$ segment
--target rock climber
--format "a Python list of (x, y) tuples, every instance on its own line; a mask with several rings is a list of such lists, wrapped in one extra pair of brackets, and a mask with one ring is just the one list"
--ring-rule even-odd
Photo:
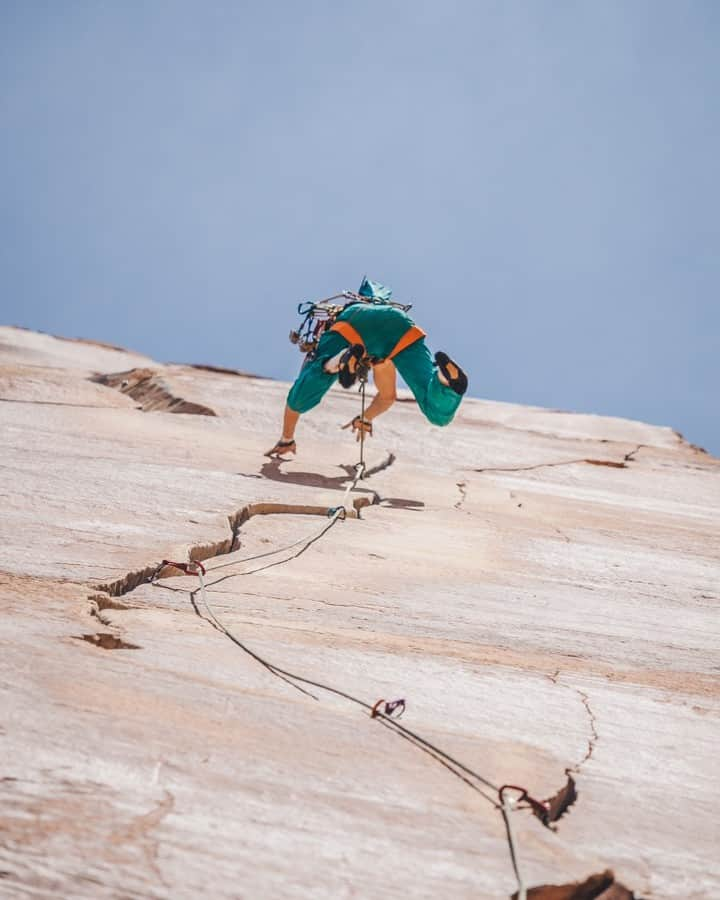
[(390, 290), (364, 278), (358, 295), (368, 299), (349, 302), (321, 337), (315, 351), (309, 355), (288, 395), (284, 414), (281, 438), (266, 455), (277, 458), (296, 453), (295, 430), (301, 415), (316, 406), (337, 379), (345, 389), (352, 387), (363, 364), (371, 366), (377, 393), (366, 410), (364, 418), (357, 416), (343, 428), (351, 428), (359, 441), (362, 435), (372, 436), (374, 419), (389, 409), (396, 400), (396, 380), (398, 371), (414, 395), (422, 412), (432, 424), (442, 426), (449, 424), (454, 416), (468, 385), (466, 374), (445, 352), (438, 352), (432, 357), (425, 341), (425, 334), (401, 308), (383, 301), (389, 298)]

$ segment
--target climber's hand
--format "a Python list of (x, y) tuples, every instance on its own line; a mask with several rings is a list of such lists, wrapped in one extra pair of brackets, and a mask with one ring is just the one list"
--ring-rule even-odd
[(343, 430), (351, 428), (356, 435), (356, 441), (360, 442), (362, 435), (373, 436), (373, 428), (371, 420), (362, 419), (360, 416), (356, 416), (350, 422), (343, 426), (342, 425)]

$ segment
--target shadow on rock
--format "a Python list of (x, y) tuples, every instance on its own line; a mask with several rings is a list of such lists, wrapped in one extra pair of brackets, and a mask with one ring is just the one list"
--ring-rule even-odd
[(343, 469), (344, 474), (336, 476), (326, 476), (318, 473), (297, 471), (282, 471), (281, 467), (283, 460), (271, 459), (263, 464), (260, 471), (262, 477), (282, 483), (288, 483), (334, 490), (344, 490), (348, 480), (353, 478), (355, 474), (355, 469), (353, 465), (344, 465), (339, 467)]
[[(345, 464), (339, 466), (345, 474), (334, 476), (328, 476), (313, 472), (295, 471), (283, 471), (281, 467), (284, 460), (276, 459), (271, 459), (262, 465), (260, 472), (262, 477), (281, 483), (286, 483), (332, 490), (342, 491), (346, 488), (348, 481), (355, 477), (355, 465)], [(382, 497), (374, 490), (356, 485), (355, 492), (367, 493), (371, 494), (376, 498), (375, 502), (388, 508), (413, 510), (418, 511), (424, 509), (425, 505), (423, 501), (401, 498)], [(395, 458), (390, 456), (391, 462)], [(368, 470), (371, 475), (373, 470)]]
[(402, 509), (414, 511), (422, 511), (425, 507), (425, 503), (422, 501), (400, 498), (389, 498), (382, 497), (380, 500), (379, 505), (385, 507), (395, 509)]

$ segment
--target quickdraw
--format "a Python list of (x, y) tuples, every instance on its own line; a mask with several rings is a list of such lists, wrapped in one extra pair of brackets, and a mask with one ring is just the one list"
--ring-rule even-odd
[[(526, 789), (520, 786), (505, 784), (499, 788), (498, 793), (501, 806), (507, 802), (514, 805), (525, 801), (533, 813), (543, 824), (549, 827), (551, 809), (549, 801), (540, 801), (531, 796)], [(505, 796), (511, 792), (515, 792), (516, 796)]]
[[(373, 706), (370, 715), (372, 719), (384, 714), (385, 717), (400, 718), (404, 712), (406, 707), (406, 703), (404, 699), (399, 699), (392, 701), (387, 701), (381, 698)], [(380, 709), (384, 703), (384, 709)]]

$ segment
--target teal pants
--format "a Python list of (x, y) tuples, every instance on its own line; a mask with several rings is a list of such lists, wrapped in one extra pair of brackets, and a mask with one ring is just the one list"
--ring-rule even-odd
[[(391, 360), (415, 397), (422, 412), (433, 425), (443, 426), (449, 424), (453, 418), (462, 398), (449, 387), (441, 383), (437, 375), (437, 368), (424, 339), (419, 339)], [(299, 413), (305, 413), (317, 405), (337, 378), (337, 374), (324, 372), (324, 363), (348, 346), (348, 342), (337, 332), (326, 332), (321, 338), (314, 358), (305, 363), (288, 395), (287, 402), (290, 408)]]

